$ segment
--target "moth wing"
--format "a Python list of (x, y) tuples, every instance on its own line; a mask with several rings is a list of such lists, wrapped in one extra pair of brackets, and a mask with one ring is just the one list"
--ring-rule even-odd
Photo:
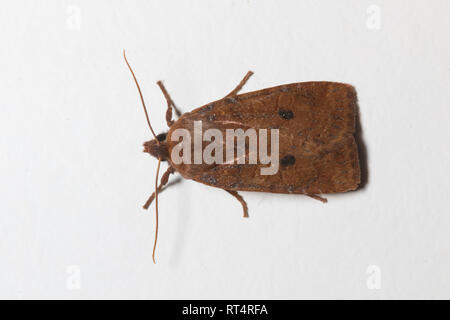
[[(170, 142), (171, 133), (178, 128), (187, 129), (194, 138), (194, 121), (201, 121), (203, 133), (208, 129), (217, 129), (222, 133), (225, 144), (226, 129), (256, 129), (279, 130), (279, 170), (273, 175), (261, 175), (261, 164), (238, 163), (210, 164), (171, 164), (185, 177), (212, 186), (230, 190), (260, 191), (265, 192), (313, 194), (343, 192), (356, 189), (360, 181), (360, 173), (357, 149), (354, 137), (356, 108), (356, 94), (353, 87), (346, 84), (331, 82), (307, 82), (289, 84), (247, 93), (233, 97), (222, 99), (201, 107), (183, 115), (169, 130), (169, 152), (178, 142)], [(203, 142), (202, 150), (210, 143)], [(193, 144), (190, 152), (194, 152)]]

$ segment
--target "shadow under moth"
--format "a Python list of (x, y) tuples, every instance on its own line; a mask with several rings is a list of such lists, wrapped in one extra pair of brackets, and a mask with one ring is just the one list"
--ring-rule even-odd
[[(249, 71), (235, 89), (221, 99), (212, 102), (181, 115), (175, 122), (172, 118), (173, 110), (178, 113), (175, 105), (161, 81), (157, 82), (167, 102), (166, 121), (169, 128), (167, 132), (156, 135), (151, 125), (141, 90), (134, 73), (128, 62), (124, 52), (124, 58), (138, 89), (148, 125), (154, 139), (144, 143), (144, 151), (158, 159), (155, 190), (144, 205), (146, 210), (155, 199), (156, 213), (156, 231), (152, 257), (154, 262), (158, 231), (158, 194), (168, 182), (170, 175), (178, 172), (182, 177), (196, 181), (206, 185), (222, 189), (235, 198), (241, 203), (244, 217), (248, 217), (248, 209), (245, 201), (238, 191), (249, 191), (292, 194), (303, 194), (323, 202), (327, 201), (321, 194), (341, 193), (357, 189), (360, 182), (360, 169), (358, 151), (354, 136), (356, 116), (356, 91), (351, 85), (334, 82), (304, 82), (282, 85), (242, 94), (238, 93), (253, 73)], [(231, 129), (244, 131), (250, 129), (261, 132), (270, 133), (269, 141), (273, 135), (272, 130), (276, 130), (278, 138), (277, 145), (277, 170), (272, 174), (260, 174), (268, 164), (243, 162), (254, 155), (248, 144), (239, 152), (235, 146), (222, 146), (228, 140), (224, 139), (217, 146), (217, 136), (227, 136)], [(220, 163), (200, 161), (174, 161), (174, 156), (184, 159), (195, 158), (195, 143), (203, 150), (213, 143), (212, 138), (206, 140), (204, 135), (211, 128), (216, 136), (213, 156), (218, 159), (218, 151), (232, 151), (232, 156)], [(192, 138), (188, 147), (180, 150), (180, 141), (179, 132), (189, 133)], [(168, 161), (168, 170), (163, 174), (159, 185), (158, 180), (161, 161)], [(199, 123), (201, 123), (200, 141), (195, 141)], [(243, 137), (250, 141), (250, 134)], [(270, 146), (273, 155), (274, 145)], [(257, 141), (261, 140), (261, 136), (257, 136)], [(256, 153), (261, 149), (260, 144)]]

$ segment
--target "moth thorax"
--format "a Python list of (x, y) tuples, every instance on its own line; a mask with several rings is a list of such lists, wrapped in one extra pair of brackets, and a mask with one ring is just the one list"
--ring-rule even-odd
[(143, 144), (144, 148), (144, 152), (148, 153), (158, 159), (160, 159), (164, 161), (168, 159), (169, 155), (169, 154), (166, 142), (159, 142), (154, 139), (155, 140), (148, 141)]

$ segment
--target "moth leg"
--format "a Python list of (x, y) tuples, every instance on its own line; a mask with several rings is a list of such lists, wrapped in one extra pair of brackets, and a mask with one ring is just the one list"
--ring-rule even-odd
[(234, 90), (229, 93), (229, 94), (224, 97), (231, 97), (236, 95), (242, 88), (248, 80), (253, 74), (253, 72), (252, 71), (248, 71), (244, 78), (241, 81)]
[(162, 81), (158, 81), (157, 84), (160, 87), (167, 102), (168, 107), (166, 113), (166, 121), (168, 126), (170, 127), (174, 122), (174, 120), (172, 120), (172, 109), (176, 111), (175, 112), (178, 117), (181, 116), (181, 113), (175, 105), (163, 84)]
[(243, 208), (243, 216), (244, 218), (248, 218), (249, 217), (248, 212), (248, 208), (246, 203), (242, 196), (236, 191), (229, 190), (223, 189), (226, 191), (237, 199), (241, 204)]
[[(175, 169), (172, 167), (169, 167), (163, 175), (162, 175), (160, 184), (157, 189), (158, 193), (162, 190), (162, 188), (168, 183), (169, 175), (175, 172)], [(152, 193), (152, 194), (144, 205), (143, 207), (144, 209), (148, 209), (150, 205), (153, 201), (155, 197), (155, 192)]]
[(318, 200), (322, 202), (323, 203), (327, 203), (327, 199), (318, 195), (312, 194), (305, 194), (308, 196), (316, 200)]

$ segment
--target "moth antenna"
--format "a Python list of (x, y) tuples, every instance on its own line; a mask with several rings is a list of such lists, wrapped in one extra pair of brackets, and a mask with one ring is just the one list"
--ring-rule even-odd
[(159, 144), (159, 142), (153, 129), (150, 123), (149, 117), (141, 90), (136, 77), (126, 57), (125, 50), (123, 50), (123, 55), (126, 63), (132, 75), (138, 90), (145, 114), (148, 125), (154, 137), (158, 144)]
[(157, 243), (158, 233), (158, 185), (159, 171), (160, 167), (161, 159), (158, 159), (157, 170), (156, 174), (155, 187), (155, 201), (156, 213), (155, 218), (156, 216), (155, 233), (155, 238), (154, 243), (153, 252), (152, 256), (154, 264), (156, 264), (155, 259), (155, 252)]

